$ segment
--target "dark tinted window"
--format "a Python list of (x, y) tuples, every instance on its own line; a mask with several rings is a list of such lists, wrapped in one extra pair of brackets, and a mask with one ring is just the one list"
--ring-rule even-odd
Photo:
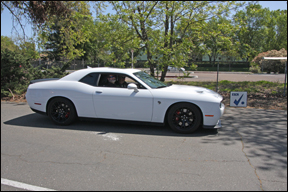
[(87, 75), (80, 80), (80, 82), (82, 82), (88, 84), (92, 86), (96, 86), (96, 85), (98, 78), (99, 74), (97, 73), (91, 73)]

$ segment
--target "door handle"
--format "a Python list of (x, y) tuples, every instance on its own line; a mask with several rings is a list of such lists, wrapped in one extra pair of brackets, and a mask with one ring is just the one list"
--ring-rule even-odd
[(102, 93), (102, 91), (96, 91), (96, 93)]

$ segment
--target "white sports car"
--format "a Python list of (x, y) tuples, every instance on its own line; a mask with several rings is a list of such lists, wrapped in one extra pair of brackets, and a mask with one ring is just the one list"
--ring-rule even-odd
[[(170, 85), (160, 81), (140, 70), (134, 69), (128, 69), (108, 68), (104, 68), (89, 68), (76, 71), (60, 79), (48, 79), (32, 80), (27, 90), (26, 99), (31, 109), (35, 112), (48, 115), (54, 123), (61, 125), (69, 125), (79, 118), (91, 118), (121, 120), (162, 124), (168, 123), (174, 131), (182, 133), (191, 133), (201, 126), (204, 128), (221, 128), (220, 117), (223, 115), (225, 106), (221, 102), (223, 98), (217, 93), (211, 90), (201, 87), (178, 85)], [(122, 86), (118, 82), (121, 78), (126, 81), (126, 85)]]

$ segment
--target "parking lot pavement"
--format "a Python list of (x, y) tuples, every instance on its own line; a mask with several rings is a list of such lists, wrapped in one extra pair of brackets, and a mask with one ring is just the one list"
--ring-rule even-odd
[(242, 151), (246, 157), (250, 165), (255, 171), (255, 173), (261, 182), (263, 190), (268, 191), (287, 191), (287, 111), (281, 110), (269, 110), (246, 108), (226, 108), (225, 114), (222, 121), (224, 129), (228, 127), (236, 132), (242, 144)]
[[(256, 191), (264, 190), (287, 191), (287, 111), (267, 110), (247, 108), (233, 108), (227, 107), (222, 118), (222, 128), (216, 132), (212, 130), (199, 129), (193, 134), (176, 134), (166, 127), (159, 127), (148, 125), (91, 121), (80, 121), (70, 126), (60, 126), (52, 124), (48, 117), (37, 114), (31, 111), (28, 105), (24, 103), (1, 103), (1, 178), (55, 190), (193, 190), (233, 190)], [(1, 184), (1, 189), (10, 190), (19, 190), (17, 188)]]

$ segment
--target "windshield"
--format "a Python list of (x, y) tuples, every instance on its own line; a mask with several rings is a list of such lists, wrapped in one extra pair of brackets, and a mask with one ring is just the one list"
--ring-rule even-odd
[(146, 84), (150, 87), (153, 88), (160, 88), (169, 86), (165, 83), (161, 81), (142, 71), (139, 72), (134, 73), (134, 75), (140, 79)]

